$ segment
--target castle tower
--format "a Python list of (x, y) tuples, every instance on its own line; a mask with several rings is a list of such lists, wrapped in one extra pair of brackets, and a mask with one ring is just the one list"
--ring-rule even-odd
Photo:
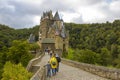
[(60, 18), (58, 12), (58, 11), (55, 13), (54, 20), (58, 20), (59, 22)]
[(50, 12), (43, 12), (43, 15), (41, 16), (40, 29), (41, 30), (39, 30), (41, 34), (41, 38), (47, 38), (48, 37), (48, 33), (50, 26), (52, 23), (52, 21), (51, 21), (53, 18), (52, 11), (48, 11)]
[(61, 21), (62, 21), (59, 16), (58, 11), (55, 13), (54, 20), (54, 24), (56, 25), (56, 29), (59, 29), (60, 31), (61, 27)]
[(62, 19), (60, 19), (58, 11), (57, 11), (54, 16), (53, 18), (52, 11), (47, 11), (49, 12), (43, 12), (43, 16), (42, 14), (41, 19), (40, 25), (39, 36), (40, 40), (39, 38), (40, 41), (39, 41), (41, 44), (41, 48), (43, 44), (44, 48), (46, 47), (44, 46), (49, 47), (54, 47), (51, 49), (58, 50), (62, 50), (60, 51), (67, 50), (68, 46), (68, 38), (65, 28), (64, 23)]

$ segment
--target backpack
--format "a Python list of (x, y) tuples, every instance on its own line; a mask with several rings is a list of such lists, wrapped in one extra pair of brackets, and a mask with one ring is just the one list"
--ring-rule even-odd
[(52, 66), (53, 64), (55, 67), (56, 63), (57, 62), (52, 62)]
[(56, 57), (57, 61), (60, 62), (61, 62), (61, 58), (60, 57)]
[(57, 64), (55, 59), (54, 58), (51, 60), (51, 64), (54, 66)]

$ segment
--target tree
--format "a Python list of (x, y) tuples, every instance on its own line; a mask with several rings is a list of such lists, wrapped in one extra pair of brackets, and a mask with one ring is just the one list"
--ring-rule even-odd
[(74, 55), (74, 51), (71, 47), (70, 49), (69, 47), (68, 52), (67, 58), (69, 59), (73, 59)]
[(114, 61), (115, 66), (118, 68), (120, 68), (120, 55), (119, 53), (118, 58), (117, 57)]
[(102, 48), (101, 51), (101, 55), (100, 53), (101, 59), (101, 64), (105, 66), (111, 65), (112, 61), (112, 57), (110, 51), (106, 48)]
[(35, 51), (35, 54), (40, 48), (40, 46), (36, 43), (31, 43), (30, 45), (30, 49), (31, 51)]
[(80, 50), (80, 54), (79, 59), (80, 61), (85, 63), (96, 64), (100, 62), (100, 55), (90, 50), (86, 49), (87, 50)]
[(0, 79), (2, 78), (3, 68), (3, 64), (4, 66), (2, 58), (3, 55), (0, 51)]
[(9, 62), (10, 61), (16, 64), (20, 63), (21, 62), (23, 66), (27, 66), (27, 65), (29, 61), (29, 60), (33, 58), (31, 53), (29, 52), (30, 48), (29, 43), (26, 42), (28, 41), (22, 41), (14, 40), (11, 47), (9, 48), (9, 52), (7, 54)]
[(2, 75), (3, 79), (2, 77), (2, 80), (29, 80), (32, 75), (32, 73), (28, 72), (22, 65), (21, 63), (20, 63), (16, 65), (17, 64), (13, 64), (10, 62), (6, 62), (6, 64), (4, 66), (3, 72), (4, 71)]
[(118, 45), (114, 44), (112, 44), (111, 47), (111, 53), (114, 60), (118, 55), (119, 54), (117, 49), (118, 47)]

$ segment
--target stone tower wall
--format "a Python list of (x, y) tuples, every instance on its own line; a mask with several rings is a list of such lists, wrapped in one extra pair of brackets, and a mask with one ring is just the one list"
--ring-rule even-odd
[(55, 38), (55, 45), (56, 49), (60, 49), (63, 50), (63, 39), (61, 37), (57, 36)]
[[(65, 49), (68, 50), (69, 39), (67, 36), (65, 39), (61, 36), (61, 32), (63, 27), (63, 23), (62, 25), (63, 21), (61, 19), (55, 20), (53, 17), (52, 12), (47, 12), (46, 14), (45, 12), (41, 19), (40, 26), (41, 39), (40, 43), (42, 40), (42, 39), (47, 38), (51, 38), (55, 40), (55, 44), (53, 45), (55, 45), (55, 49), (62, 50), (63, 52), (63, 43), (65, 45)], [(58, 30), (58, 35), (56, 35), (56, 33)]]

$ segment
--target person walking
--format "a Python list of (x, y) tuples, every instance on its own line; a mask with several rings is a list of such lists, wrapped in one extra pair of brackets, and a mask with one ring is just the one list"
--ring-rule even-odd
[(56, 70), (58, 73), (59, 69), (59, 64), (61, 61), (61, 60), (60, 56), (56, 53), (56, 57), (58, 65), (57, 66)]
[(51, 49), (50, 51), (49, 55), (50, 53), (50, 58), (51, 58), (53, 53)]
[(50, 59), (50, 62), (52, 70), (52, 75), (54, 76), (56, 74), (56, 70), (57, 66), (58, 65), (57, 60), (55, 56), (55, 55), (54, 53)]
[(49, 60), (48, 62), (45, 66), (47, 70), (47, 77), (51, 77), (52, 73), (51, 75), (51, 65)]

